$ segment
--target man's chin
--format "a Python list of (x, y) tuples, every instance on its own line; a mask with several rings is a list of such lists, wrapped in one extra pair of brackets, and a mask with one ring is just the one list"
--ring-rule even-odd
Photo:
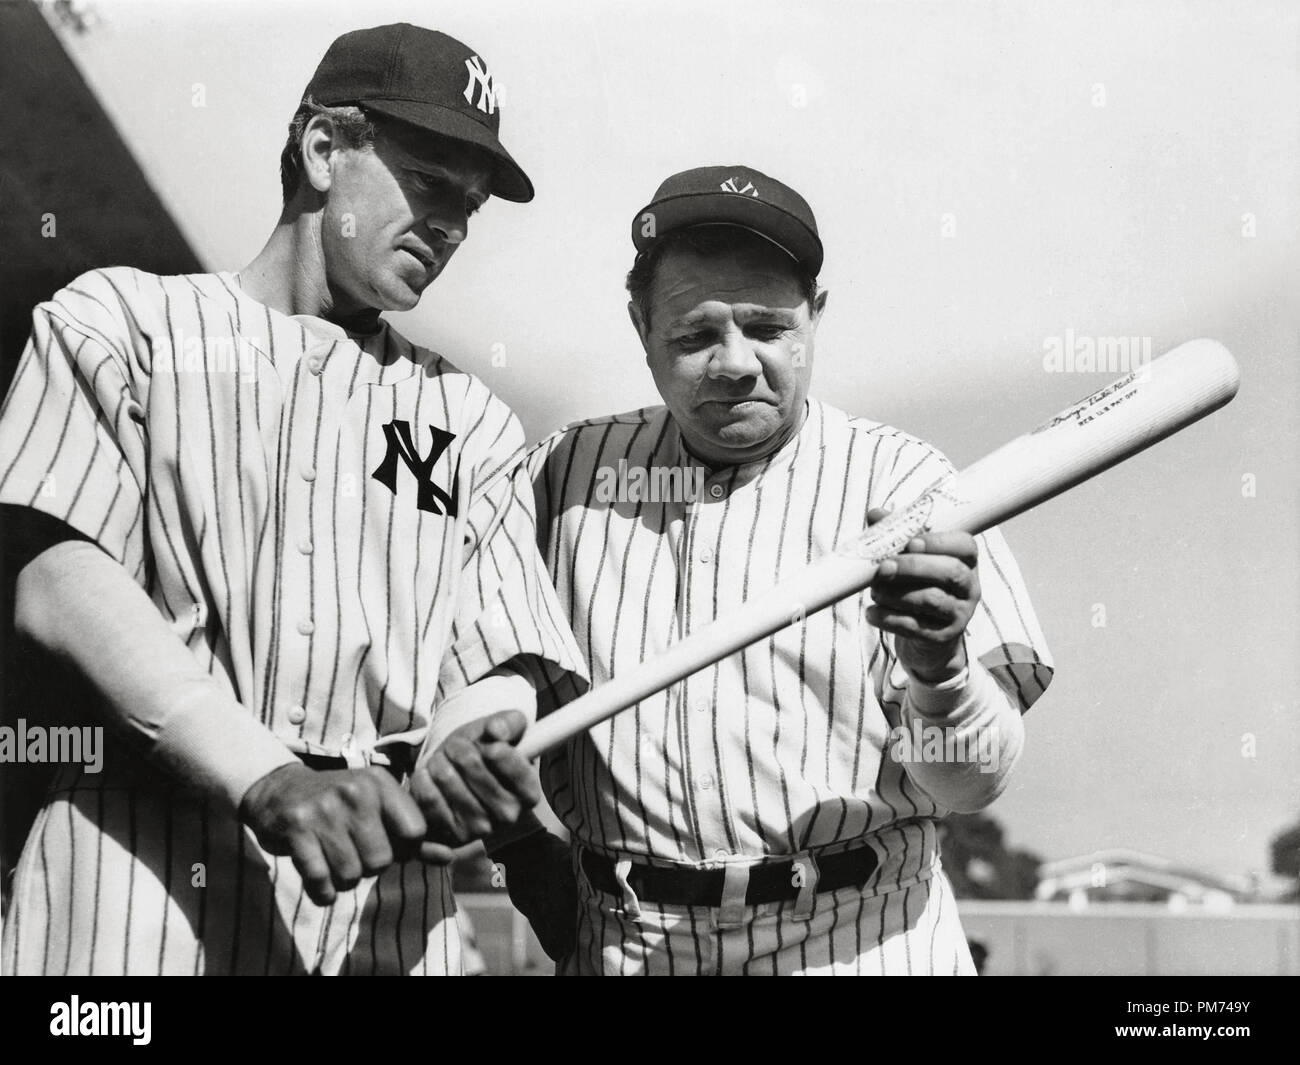
[(376, 286), (374, 292), (379, 301), (378, 309), (382, 311), (409, 311), (417, 306), (428, 284), (422, 281), (417, 283), (401, 276), (396, 276), (387, 280), (382, 287)]
[(722, 416), (713, 418), (711, 435), (720, 443), (734, 447), (750, 447), (757, 446), (780, 431), (780, 419), (772, 405), (756, 402), (728, 406)]
[(769, 424), (766, 420), (756, 421), (747, 419), (713, 427), (703, 432), (697, 431), (700, 443), (711, 457), (762, 455), (776, 444), (780, 431), (780, 425)]

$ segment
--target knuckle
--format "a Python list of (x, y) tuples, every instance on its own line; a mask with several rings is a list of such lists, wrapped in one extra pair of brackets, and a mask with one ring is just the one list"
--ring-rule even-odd
[(413, 811), (413, 816), (405, 821), (394, 826), (390, 834), (399, 840), (417, 840), (423, 838), (428, 828), (424, 814), (418, 808)]
[(307, 830), (314, 823), (314, 817), (312, 809), (304, 804), (294, 804), (286, 809), (282, 815), (283, 824), (288, 831), (294, 833), (300, 833)]
[(391, 849), (384, 851), (377, 851), (367, 855), (362, 864), (362, 870), (365, 876), (375, 876), (382, 872), (393, 863), (394, 857)]
[(331, 790), (325, 792), (319, 796), (315, 803), (315, 811), (321, 816), (329, 820), (337, 819), (342, 814), (344, 807), (344, 802), (336, 791)]
[(460, 736), (453, 736), (446, 741), (443, 746), (443, 752), (446, 758), (453, 762), (458, 762), (467, 758), (473, 749), (473, 745), (466, 739)]
[(947, 613), (949, 598), (946, 592), (939, 588), (929, 587), (922, 592), (920, 598), (922, 608), (933, 613)]
[(422, 805), (429, 795), (433, 785), (425, 768), (421, 767), (411, 774), (408, 787), (410, 796), (418, 803)]
[(356, 774), (342, 779), (334, 785), (334, 794), (343, 802), (349, 805), (355, 805), (363, 800), (368, 790), (363, 782), (365, 779)]

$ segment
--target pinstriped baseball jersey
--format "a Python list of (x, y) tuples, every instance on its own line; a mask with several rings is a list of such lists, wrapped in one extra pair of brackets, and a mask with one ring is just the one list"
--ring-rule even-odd
[[(163, 277), (117, 267), (85, 274), (36, 310), (33, 334), (0, 418), (0, 500), (44, 510), (94, 539), (135, 577), (196, 658), (288, 751), (343, 756), (352, 766), (385, 762), (396, 747), (418, 747), (447, 699), (502, 665), (555, 680), (582, 665), (536, 553), (531, 489), (522, 466), (524, 436), (516, 419), (479, 381), (381, 325), (373, 335), (353, 336), (322, 320), (282, 316), (244, 295), (234, 274)], [(251, 833), (202, 797), (111, 751), (100, 775), (66, 767), (24, 850), (6, 934), (6, 969), (28, 972), (456, 971), (458, 950), (449, 883), (441, 869), (398, 865), (322, 910), (307, 900), (292, 863), (263, 853)], [(207, 886), (190, 884), (201, 864)]]
[[(552, 807), (579, 843), (610, 854), (698, 865), (787, 854), (868, 838), (881, 856), (878, 891), (902, 890), (931, 876), (937, 861), (937, 818), (945, 813), (885, 750), (899, 719), (907, 680), (886, 637), (865, 620), (869, 596), (856, 596), (793, 625), (603, 723), (543, 761), (543, 781)], [(868, 508), (904, 505), (952, 468), (938, 451), (905, 433), (810, 400), (801, 430), (782, 449), (758, 462), (710, 471), (696, 467), (665, 407), (585, 421), (550, 436), (530, 454), (542, 551), (596, 686), (662, 651), (684, 635), (740, 609), (747, 597), (786, 578), (866, 527)], [(1050, 681), (1051, 661), (1016, 564), (997, 530), (979, 537), (982, 599), (966, 635), (968, 650), (1026, 710)], [(663, 471), (677, 471), (676, 484), (693, 486), (669, 500)], [(572, 693), (557, 689), (543, 703), (566, 701)]]

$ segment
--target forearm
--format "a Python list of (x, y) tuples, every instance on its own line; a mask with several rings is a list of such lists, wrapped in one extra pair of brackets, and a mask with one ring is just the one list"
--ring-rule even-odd
[(148, 759), (180, 780), (237, 808), (248, 787), (272, 770), (296, 761), (295, 756), (200, 664), (171, 629), (155, 605), (122, 566), (90, 542), (68, 541), (46, 550), (23, 568), (17, 581), (14, 619), (18, 632), (74, 665), (101, 694), (109, 721), (139, 740)]
[(558, 961), (574, 949), (578, 906), (578, 891), (571, 850), (568, 842), (546, 830), (545, 826), (530, 813), (521, 819), (520, 828), (527, 822), (526, 831), (505, 837), (495, 836), (486, 841), (488, 855), (504, 875), (508, 895), (514, 907), (528, 919), (549, 957)]
[(445, 699), (435, 710), (423, 748), (423, 754), (431, 753), (453, 732), (463, 726), (502, 710), (519, 710), (530, 723), (536, 718), (537, 694), (532, 682), (511, 664), (505, 664)]
[(956, 812), (971, 813), (985, 808), (1003, 791), (1023, 747), (1024, 733), (1020, 712), (993, 677), (976, 661), (970, 663), (965, 675), (946, 685), (930, 686), (913, 680), (908, 683), (901, 716), (902, 734), (895, 734), (893, 748), (911, 779), (938, 804)]

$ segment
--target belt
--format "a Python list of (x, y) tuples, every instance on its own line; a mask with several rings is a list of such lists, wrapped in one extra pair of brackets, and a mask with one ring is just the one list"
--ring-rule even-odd
[[(414, 753), (409, 747), (392, 747), (384, 749), (392, 763), (387, 765), (376, 762), (371, 764), (378, 768), (383, 768), (401, 782), (413, 767)], [(351, 768), (347, 760), (341, 756), (328, 755), (300, 752), (294, 754), (305, 767), (318, 771), (336, 770)]]
[[(725, 872), (722, 868), (702, 869), (663, 867), (633, 862), (627, 877), (628, 884), (640, 900), (676, 906), (721, 907)], [(800, 893), (801, 873), (810, 873), (797, 858), (756, 865), (750, 869), (744, 904), (751, 906), (798, 899)], [(816, 858), (818, 894), (852, 886), (862, 889), (877, 867), (878, 861), (873, 848), (865, 846)], [(589, 881), (596, 889), (615, 895), (622, 895), (622, 887), (616, 876), (614, 860), (582, 847), (580, 861)]]

